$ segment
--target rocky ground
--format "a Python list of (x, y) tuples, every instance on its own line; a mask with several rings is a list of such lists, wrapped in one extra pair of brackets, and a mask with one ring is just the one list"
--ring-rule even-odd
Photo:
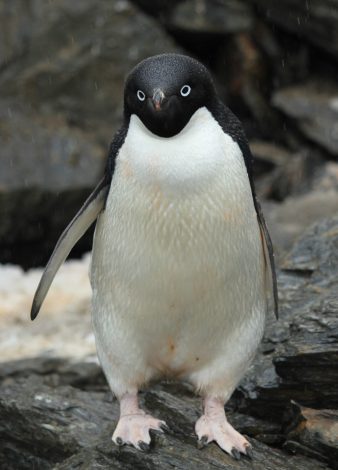
[[(172, 1), (82, 0), (44, 2), (40, 0), (4, 0), (0, 5), (0, 357), (0, 469), (82, 468), (153, 469), (227, 468), (232, 469), (338, 469), (338, 307), (337, 284), (338, 260), (338, 90), (338, 6), (334, 0), (287, 0), (279, 3), (271, 0), (176, 0)], [(255, 181), (275, 246), (278, 269), (280, 320), (268, 319), (265, 336), (255, 362), (227, 405), (230, 420), (254, 445), (254, 460), (234, 461), (213, 445), (198, 451), (192, 426), (200, 411), (200, 403), (186, 384), (158, 383), (142, 393), (143, 406), (168, 422), (170, 432), (155, 436), (152, 451), (141, 454), (130, 448), (115, 449), (110, 440), (118, 412), (96, 359), (95, 346), (90, 323), (90, 290), (88, 275), (92, 231), (72, 251), (72, 260), (66, 263), (55, 280), (37, 322), (27, 320), (34, 290), (56, 239), (101, 176), (110, 139), (120, 124), (124, 76), (142, 58), (165, 51), (185, 52), (202, 60), (211, 69), (221, 96), (242, 120), (255, 158)]]

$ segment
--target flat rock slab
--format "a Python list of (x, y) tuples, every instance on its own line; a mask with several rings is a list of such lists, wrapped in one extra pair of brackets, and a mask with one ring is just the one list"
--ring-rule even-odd
[(254, 4), (260, 7), (260, 11), (269, 21), (290, 32), (294, 33), (297, 37), (304, 38), (315, 45), (337, 57), (338, 53), (338, 3), (334, 0), (285, 0), (281, 1), (269, 0), (249, 0)]
[(338, 88), (335, 84), (321, 81), (317, 82), (313, 81), (299, 85), (285, 88), (278, 91), (273, 95), (273, 104), (287, 115), (296, 120), (299, 127), (306, 137), (320, 145), (333, 155), (338, 156)]
[[(318, 470), (329, 468), (318, 461), (301, 456), (292, 456), (279, 450), (273, 449), (251, 437), (254, 450), (254, 461), (244, 457), (239, 461), (234, 460), (213, 444), (202, 450), (197, 450), (194, 423), (201, 412), (199, 400), (192, 394), (189, 388), (179, 384), (161, 384), (140, 396), (144, 407), (156, 416), (166, 420), (170, 428), (168, 433), (154, 435), (154, 443), (149, 453), (143, 453), (127, 446), (120, 448), (113, 445), (111, 436), (118, 417), (118, 405), (111, 395), (98, 367), (92, 364), (72, 364), (64, 360), (41, 360), (23, 361), (4, 364), (0, 366), (0, 466), (7, 469), (94, 469), (180, 469), (185, 470), (194, 468), (213, 469), (272, 469)], [(271, 424), (242, 415), (230, 413), (229, 418), (242, 433), (255, 435), (255, 429), (265, 433), (274, 432)]]
[(173, 6), (169, 13), (164, 16), (166, 26), (171, 29), (175, 29), (183, 31), (186, 33), (200, 33), (218, 35), (231, 34), (252, 29), (254, 19), (252, 10), (246, 2), (235, 0), (224, 0), (220, 1), (210, 0), (207, 2), (202, 2), (194, 0), (184, 0)]

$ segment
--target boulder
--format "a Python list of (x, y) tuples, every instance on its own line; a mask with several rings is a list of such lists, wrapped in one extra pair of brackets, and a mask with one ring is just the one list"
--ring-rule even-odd
[(303, 0), (286, 0), (282, 1), (268, 0), (250, 0), (250, 2), (258, 7), (260, 13), (270, 22), (289, 32), (294, 33), (298, 38), (305, 39), (314, 45), (338, 58), (338, 3), (334, 0), (313, 0), (309, 1)]
[(334, 84), (323, 81), (319, 82), (313, 81), (281, 89), (274, 93), (272, 103), (286, 115), (295, 120), (299, 128), (309, 140), (314, 141), (332, 155), (338, 156), (338, 87)]
[(252, 8), (245, 1), (227, 0), (212, 0), (208, 1), (200, 0), (185, 0), (175, 4), (175, 5), (167, 14), (165, 18), (165, 23), (168, 28), (183, 31), (187, 33), (193, 33), (217, 35), (226, 35), (249, 30), (252, 28), (254, 19)]
[(250, 146), (254, 159), (254, 174), (256, 182), (255, 187), (260, 198), (281, 201), (291, 196), (295, 196), (306, 193), (313, 187), (313, 182), (317, 169), (322, 167), (323, 160), (311, 149), (303, 148), (295, 153), (286, 148), (270, 142), (260, 141), (250, 141)]
[[(265, 144), (257, 146), (253, 145), (252, 150), (258, 158), (258, 168), (265, 164), (266, 169), (270, 164), (270, 172), (264, 174), (258, 178), (256, 186), (260, 197), (269, 195), (269, 198), (281, 194), (289, 188), (290, 192), (282, 203), (263, 200), (264, 213), (269, 226), (277, 257), (282, 260), (285, 255), (291, 248), (296, 239), (300, 237), (311, 225), (322, 220), (336, 215), (338, 206), (338, 163), (331, 162), (313, 167), (313, 158), (305, 160), (300, 168), (302, 177), (289, 171), (293, 168), (297, 168), (300, 158), (306, 154), (283, 153), (286, 158), (283, 165), (278, 165), (276, 156), (281, 155), (275, 145), (271, 148)], [(264, 155), (268, 158), (264, 162)], [(311, 167), (313, 171), (310, 175)], [(290, 160), (287, 155), (291, 156)]]

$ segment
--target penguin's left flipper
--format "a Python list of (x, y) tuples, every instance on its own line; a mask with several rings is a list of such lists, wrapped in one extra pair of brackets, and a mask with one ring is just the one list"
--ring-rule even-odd
[(254, 203), (257, 215), (261, 235), (266, 271), (266, 287), (268, 294), (271, 293), (270, 297), (273, 304), (273, 309), (276, 317), (278, 320), (278, 299), (277, 280), (275, 268), (274, 256), (272, 243), (265, 221), (260, 205), (255, 196), (254, 199)]
[(59, 268), (64, 261), (75, 244), (81, 238), (91, 225), (97, 218), (100, 213), (104, 208), (106, 199), (110, 185), (106, 178), (103, 178), (85, 202), (79, 211), (61, 235), (49, 260), (43, 274), (36, 291), (33, 301), (31, 311), (31, 320), (34, 320), (37, 316), (51, 284)]

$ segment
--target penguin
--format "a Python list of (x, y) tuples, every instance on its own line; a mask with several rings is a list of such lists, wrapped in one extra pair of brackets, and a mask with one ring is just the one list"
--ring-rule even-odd
[(255, 191), (252, 172), (253, 158), (240, 122), (218, 97), (211, 75), (205, 66), (191, 57), (177, 54), (162, 54), (142, 60), (130, 73), (125, 82), (123, 124), (111, 143), (104, 176), (78, 213), (62, 234), (46, 267), (33, 300), (31, 318), (35, 320), (56, 272), (76, 242), (96, 219), (90, 274), (92, 290), (92, 320), (98, 356), (110, 387), (120, 404), (120, 417), (111, 440), (118, 445), (129, 444), (143, 451), (148, 449), (151, 442), (150, 430), (165, 431), (167, 427), (165, 422), (146, 413), (138, 405), (138, 391), (152, 380), (164, 378), (180, 380), (190, 383), (203, 400), (203, 413), (196, 422), (195, 429), (200, 449), (213, 440), (227, 453), (238, 459), (243, 455), (253, 456), (250, 442), (233, 428), (226, 418), (224, 406), (251, 363), (262, 337), (267, 312), (273, 310), (278, 316), (277, 287), (272, 243)]

